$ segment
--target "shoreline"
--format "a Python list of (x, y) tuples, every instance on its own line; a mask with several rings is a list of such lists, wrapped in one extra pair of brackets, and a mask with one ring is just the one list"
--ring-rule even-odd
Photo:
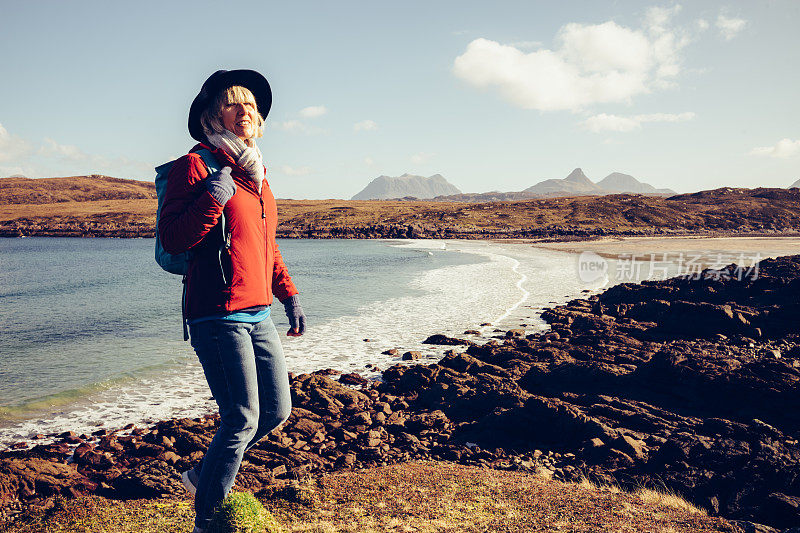
[[(424, 240), (485, 240), (489, 241), (544, 244), (574, 242), (598, 242), (607, 243), (619, 240), (646, 239), (731, 239), (768, 238), (773, 239), (800, 238), (800, 231), (713, 231), (693, 232), (655, 228), (619, 231), (600, 229), (594, 230), (548, 229), (513, 230), (503, 231), (466, 231), (448, 230), (429, 233), (404, 224), (398, 224), (375, 230), (370, 230), (349, 227), (302, 231), (292, 228), (278, 228), (277, 239), (301, 239), (328, 240), (332, 239), (365, 240), (417, 239)], [(0, 227), (0, 238), (24, 238), (37, 237), (60, 238), (101, 238), (129, 239), (155, 238), (155, 233), (152, 227), (105, 228), (101, 227), (78, 227), (67, 223), (66, 227)]]
[[(764, 291), (771, 286), (800, 286), (800, 257), (763, 261), (759, 280), (669, 280), (631, 287), (616, 286), (601, 294), (548, 309), (542, 315), (552, 328), (532, 335), (521, 329), (499, 331), (484, 345), (436, 334), (425, 342), (453, 346), (441, 361), (429, 365), (393, 366), (383, 372), (383, 382), (373, 383), (358, 375), (322, 370), (292, 377), (293, 414), (288, 423), (251, 451), (237, 483), (255, 493), (297, 477), (416, 460), (444, 460), (508, 470), (521, 470), (572, 482), (585, 475), (596, 481), (634, 486), (660, 482), (716, 515), (785, 527), (800, 518), (791, 503), (800, 500), (790, 484), (800, 456), (796, 389), (800, 376), (800, 338), (790, 324), (796, 306), (791, 291)], [(102, 430), (94, 437), (66, 434), (54, 444), (2, 453), (0, 472), (11, 462), (48, 462), (64, 472), (57, 492), (94, 493), (110, 497), (176, 494), (175, 474), (198, 459), (217, 423), (213, 416), (196, 419), (166, 420), (144, 428), (127, 428), (128, 435)], [(38, 496), (24, 492), (22, 483), (14, 498), (35, 502)], [(704, 289), (711, 284), (718, 288), (713, 295)]]
[[(659, 480), (716, 516), (779, 524), (781, 520), (800, 519), (790, 511), (800, 496), (780, 481), (759, 479), (759, 471), (790, 472), (800, 454), (792, 395), (800, 376), (800, 336), (788, 332), (780, 313), (793, 312), (788, 301), (768, 299), (789, 296), (790, 291), (765, 291), (773, 282), (783, 287), (800, 287), (800, 256), (766, 263), (765, 278), (742, 284), (742, 280), (697, 280), (683, 285), (674, 279), (629, 287), (616, 286), (597, 294), (543, 310), (549, 330), (486, 329), (487, 344), (472, 343), (469, 336), (432, 335), (426, 342), (450, 348), (442, 360), (414, 366), (397, 365), (384, 370), (382, 383), (369, 381), (359, 374), (322, 370), (292, 377), (293, 401), (296, 409), (287, 425), (257, 448), (239, 485), (256, 493), (303, 476), (417, 460), (452, 461), (467, 465), (533, 472), (562, 481), (575, 481), (583, 474), (600, 483), (647, 486)], [(96, 494), (111, 498), (180, 494), (173, 475), (197, 460), (217, 424), (214, 415), (191, 419), (170, 419), (137, 427), (97, 430), (94, 435), (61, 432), (55, 442), (0, 452), (0, 476), (14, 492), (0, 495), (12, 515), (28, 505), (48, 505), (47, 493)], [(724, 492), (753, 480), (762, 487), (753, 504), (753, 494), (743, 496), (749, 511)], [(644, 246), (654, 241), (639, 239), (596, 243)], [(56, 464), (59, 475), (41, 479), (41, 467)], [(26, 483), (51, 485), (37, 494), (25, 493)], [(712, 488), (703, 485), (702, 472), (716, 472)], [(700, 289), (710, 284), (718, 288), (717, 301)], [(531, 308), (521, 320), (530, 323), (540, 314)], [(670, 248), (687, 244), (680, 239), (670, 239)], [(755, 239), (753, 245), (771, 245), (769, 240)], [(777, 452), (763, 458), (765, 445)], [(745, 466), (758, 460), (752, 471)]]

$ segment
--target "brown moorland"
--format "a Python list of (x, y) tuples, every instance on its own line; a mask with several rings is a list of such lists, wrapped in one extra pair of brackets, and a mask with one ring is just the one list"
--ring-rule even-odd
[[(726, 188), (666, 197), (625, 194), (534, 199), (524, 201), (479, 203), (420, 201), (278, 200), (280, 225), (277, 231), (280, 237), (337, 238), (583, 238), (607, 235), (764, 234), (788, 234), (800, 232), (800, 189)], [(0, 179), (0, 236), (61, 236), (150, 237), (154, 235), (156, 203), (153, 183), (96, 176), (35, 179), (15, 178)]]

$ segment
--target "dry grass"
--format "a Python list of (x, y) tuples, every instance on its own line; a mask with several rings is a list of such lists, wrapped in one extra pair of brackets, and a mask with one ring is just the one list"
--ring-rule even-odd
[(692, 514), (696, 514), (706, 516), (707, 512), (703, 509), (697, 507), (687, 501), (682, 497), (667, 489), (656, 490), (645, 488), (640, 488), (634, 494), (638, 497), (647, 505), (651, 505), (659, 508), (663, 507), (680, 510)]
[(22, 219), (82, 219), (90, 217), (101, 218), (129, 217), (140, 223), (154, 225), (157, 205), (157, 201), (153, 199), (127, 199), (125, 200), (101, 200), (95, 201), (50, 203), (33, 205), (29, 204), (14, 204), (0, 205), (0, 222)]
[[(733, 532), (734, 528), (721, 519), (708, 517), (694, 509), (649, 491), (630, 494), (613, 487), (597, 486), (587, 481), (571, 484), (545, 480), (533, 474), (509, 472), (444, 463), (410, 463), (354, 472), (344, 472), (301, 483), (292, 490), (282, 490), (259, 497), (286, 532), (332, 533), (425, 532), (552, 532), (596, 533), (613, 531), (621, 533), (648, 532), (672, 533)], [(39, 532), (190, 533), (193, 507), (189, 498), (121, 502), (92, 497), (79, 500), (63, 500), (52, 510), (13, 524), (0, 525), (0, 531), (8, 533), (28, 533)], [(314, 494), (313, 499), (298, 495)]]
[(319, 531), (343, 533), (395, 531), (435, 532), (446, 531), (482, 532), (487, 531), (527, 532), (548, 531), (592, 532), (630, 532), (649, 531), (700, 532), (735, 531), (726, 522), (665, 505), (663, 501), (646, 502), (636, 495), (623, 492), (616, 487), (597, 486), (587, 481), (576, 484), (566, 484), (542, 479), (534, 474), (507, 472), (443, 463), (412, 463), (357, 472), (328, 475), (316, 484), (321, 499), (311, 507), (274, 501), (266, 504), (288, 531), (305, 532)]

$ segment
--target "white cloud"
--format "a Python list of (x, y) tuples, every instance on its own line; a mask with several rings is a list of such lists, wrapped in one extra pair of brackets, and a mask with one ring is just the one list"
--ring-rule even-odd
[(800, 154), (800, 140), (793, 140), (785, 138), (777, 142), (777, 145), (766, 147), (757, 147), (750, 151), (750, 155), (780, 158), (789, 158)]
[(310, 167), (306, 166), (298, 167), (292, 167), (288, 165), (280, 165), (275, 169), (282, 174), (288, 176), (303, 176), (311, 174), (313, 171)]
[(301, 121), (294, 119), (293, 120), (283, 121), (277, 121), (272, 123), (273, 127), (280, 130), (292, 132), (298, 132), (303, 130), (305, 126)]
[(316, 118), (325, 115), (328, 111), (325, 106), (309, 106), (301, 109), (299, 113), (301, 117), (308, 118)]
[(710, 26), (709, 22), (704, 19), (698, 19), (695, 24), (696, 24), (697, 29), (700, 31), (707, 31)]
[(432, 159), (437, 154), (424, 152), (420, 152), (411, 156), (411, 161), (415, 164), (421, 164), (426, 162)]
[(37, 153), (42, 156), (57, 157), (71, 161), (77, 162), (81, 162), (89, 160), (91, 156), (80, 150), (77, 146), (60, 144), (49, 138), (45, 138)]
[(730, 18), (722, 14), (717, 17), (716, 26), (722, 36), (729, 41), (736, 37), (747, 25), (747, 20), (735, 18)]
[(0, 165), (0, 178), (4, 177), (19, 176), (29, 176), (33, 174), (27, 171), (25, 167), (19, 166), (6, 166)]
[(364, 164), (369, 167), (371, 167), (375, 165), (375, 162), (373, 158), (369, 157), (365, 157), (364, 160)]
[(589, 130), (595, 132), (611, 131), (620, 132), (627, 132), (640, 128), (640, 123), (633, 118), (604, 114), (599, 114), (588, 118), (583, 123), (584, 127)]
[(15, 174), (21, 174), (32, 177), (102, 174), (123, 178), (152, 178), (154, 174), (152, 163), (133, 160), (126, 157), (110, 157), (88, 153), (73, 145), (62, 144), (50, 138), (45, 138), (39, 143), (30, 141), (11, 134), (0, 124), (0, 163), (9, 163), (0, 167), (0, 176)]
[(517, 47), (482, 38), (473, 40), (462, 54), (454, 60), (453, 71), (456, 76), (479, 88), (495, 87), (505, 99), (522, 108), (542, 110), (578, 110), (597, 103), (626, 102), (635, 96), (673, 85), (674, 79), (680, 72), (681, 59), (680, 52), (689, 42), (686, 32), (671, 26), (671, 19), (679, 9), (650, 8), (647, 12), (643, 27), (639, 29), (628, 28), (611, 21), (593, 25), (570, 23), (561, 28), (556, 36), (554, 49), (540, 49), (527, 53)]
[(0, 162), (16, 162), (29, 156), (34, 151), (33, 144), (15, 135), (10, 134), (0, 123)]
[(374, 131), (378, 129), (377, 123), (368, 119), (355, 123), (353, 127), (354, 131)]
[(324, 129), (314, 126), (310, 126), (299, 120), (295, 119), (284, 121), (271, 122), (271, 126), (279, 130), (286, 131), (292, 133), (300, 133), (308, 135), (315, 135), (325, 133)]
[(677, 114), (658, 113), (652, 114), (642, 114), (630, 116), (621, 116), (602, 113), (597, 115), (591, 116), (582, 123), (585, 129), (598, 133), (607, 131), (620, 132), (628, 132), (640, 129), (642, 123), (663, 122), (684, 122), (694, 119), (696, 115), (692, 112), (686, 112)]

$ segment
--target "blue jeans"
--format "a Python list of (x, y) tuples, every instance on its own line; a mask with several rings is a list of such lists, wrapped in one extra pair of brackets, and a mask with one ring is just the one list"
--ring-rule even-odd
[(190, 325), (191, 343), (199, 359), (212, 394), (218, 404), (220, 415), (220, 425), (201, 463), (195, 470), (199, 477), (195, 499), (196, 527), (206, 529), (214, 511), (233, 485), (245, 451), (286, 420), (291, 412), (291, 399), (286, 365), (278, 333), (270, 317), (256, 324), (220, 320), (211, 320)]

